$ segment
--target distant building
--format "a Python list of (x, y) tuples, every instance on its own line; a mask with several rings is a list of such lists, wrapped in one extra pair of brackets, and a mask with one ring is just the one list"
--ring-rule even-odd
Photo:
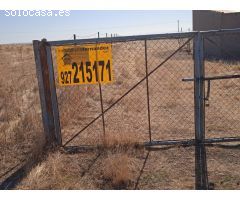
[[(193, 30), (196, 31), (216, 30), (225, 29), (240, 28), (240, 11), (221, 11), (201, 10), (193, 10)], [(240, 34), (233, 34), (231, 35), (225, 35), (210, 37), (210, 39), (214, 41), (217, 45), (212, 45), (209, 41), (205, 41), (204, 45), (205, 51), (205, 56), (209, 58), (230, 59), (235, 59), (233, 60), (240, 59)]]

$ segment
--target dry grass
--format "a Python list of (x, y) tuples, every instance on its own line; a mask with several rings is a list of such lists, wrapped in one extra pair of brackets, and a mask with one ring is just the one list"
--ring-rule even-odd
[(18, 189), (72, 189), (81, 188), (84, 187), (80, 185), (80, 174), (78, 170), (79, 167), (76, 162), (71, 162), (71, 167), (66, 167), (70, 164), (68, 160), (62, 155), (58, 152), (54, 153), (50, 153), (44, 162), (41, 163), (32, 169), (30, 173), (28, 175), (17, 188)]
[(1, 175), (17, 164), (27, 161), (33, 162), (34, 158), (41, 152), (45, 142), (44, 139), (43, 130), (41, 122), (41, 114), (37, 82), (35, 71), (35, 64), (34, 64), (32, 48), (30, 45), (4, 45), (0, 47), (0, 70), (3, 78), (0, 85), (0, 157), (1, 161), (0, 170), (0, 175)]
[[(134, 178), (133, 173), (135, 164), (133, 146), (137, 143), (133, 134), (121, 134), (110, 137), (108, 134), (108, 140), (103, 149), (99, 150), (101, 155), (93, 167), (94, 172), (89, 171), (92, 165), (92, 160), (88, 161), (86, 160), (82, 161), (83, 158), (86, 158), (90, 155), (86, 154), (80, 155), (83, 157), (78, 158), (79, 155), (75, 155), (62, 154), (58, 152), (49, 153), (49, 155), (41, 163), (34, 167), (22, 182), (18, 185), (17, 189), (126, 189), (133, 186)], [(89, 167), (86, 163), (90, 163)]]
[(104, 142), (103, 144), (105, 148), (112, 148), (119, 149), (128, 147), (131, 148), (139, 144), (139, 141), (137, 139), (137, 135), (133, 133), (126, 133), (122, 132), (120, 133), (116, 133), (118, 134), (112, 133), (107, 133), (104, 138)]
[(114, 133), (105, 135), (104, 142), (104, 149), (105, 155), (101, 162), (102, 164), (100, 168), (101, 176), (103, 180), (103, 186), (100, 187), (115, 189), (126, 189), (133, 185), (133, 181), (134, 175), (133, 177), (134, 165), (134, 160), (133, 158), (136, 151), (133, 150), (137, 147), (139, 143), (136, 134), (125, 133), (121, 133), (115, 134)]
[[(121, 153), (117, 154), (109, 154), (98, 159), (96, 164), (92, 167), (91, 171), (87, 171), (88, 167), (86, 164), (90, 161), (79, 159), (77, 155), (71, 158), (70, 156), (61, 154), (57, 152), (58, 153), (50, 153), (48, 157), (44, 161), (33, 168), (30, 172), (21, 182), (16, 189), (126, 189), (133, 185), (133, 166), (134, 166), (132, 158), (129, 155)], [(88, 157), (90, 155), (83, 155), (84, 157)], [(83, 177), (83, 171), (85, 175)]]
[(131, 158), (125, 153), (119, 153), (115, 154), (108, 154), (106, 158), (103, 160), (103, 164), (102, 169), (101, 168), (103, 178), (109, 185), (111, 187), (114, 189), (126, 189), (131, 183), (133, 178), (132, 173), (133, 168), (132, 170), (133, 163), (131, 163)]
[(11, 87), (7, 87), (2, 85), (2, 87), (0, 84), (0, 100), (1, 98), (0, 106), (1, 114), (0, 119), (1, 123), (7, 122), (8, 124), (9, 122), (9, 121), (15, 118), (16, 120), (16, 116), (20, 111), (20, 110), (19, 106), (18, 101), (16, 98), (12, 98), (12, 94), (13, 90)]

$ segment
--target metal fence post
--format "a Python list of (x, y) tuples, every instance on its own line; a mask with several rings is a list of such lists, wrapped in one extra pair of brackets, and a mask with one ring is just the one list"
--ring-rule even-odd
[(195, 35), (194, 42), (194, 91), (195, 113), (195, 185), (196, 189), (208, 189), (208, 182), (207, 169), (206, 154), (204, 141), (205, 137), (205, 116), (204, 93), (204, 70), (203, 47), (203, 38), (202, 34), (199, 32)]
[(34, 40), (33, 45), (35, 57), (37, 77), (38, 81), (40, 100), (41, 101), (42, 119), (47, 141), (48, 144), (54, 143), (60, 145), (62, 142), (60, 129), (60, 125), (58, 109), (56, 92), (54, 76), (52, 60), (51, 52), (51, 48), (49, 44), (44, 40), (40, 41)]

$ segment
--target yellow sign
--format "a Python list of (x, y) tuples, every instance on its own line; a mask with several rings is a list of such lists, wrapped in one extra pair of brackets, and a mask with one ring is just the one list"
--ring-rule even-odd
[(110, 83), (113, 81), (112, 58), (112, 48), (111, 44), (100, 43), (102, 44), (77, 45), (63, 46), (57, 47), (56, 51), (59, 82), (60, 86), (69, 85), (89, 84), (104, 83)]

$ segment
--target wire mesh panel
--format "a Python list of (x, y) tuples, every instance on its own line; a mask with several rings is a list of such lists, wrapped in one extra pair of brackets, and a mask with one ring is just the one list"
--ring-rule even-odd
[(35, 66), (32, 45), (0, 45), (0, 69), (1, 73), (0, 92), (0, 171), (0, 182), (13, 173), (17, 169), (30, 160), (41, 151), (41, 149), (44, 144), (43, 128), (41, 122), (41, 112)]
[(231, 144), (233, 145), (227, 144), (229, 145), (221, 145), (217, 146), (207, 147), (207, 153), (208, 171), (209, 181), (214, 184), (214, 189), (218, 190), (221, 189), (240, 189), (240, 178), (239, 163), (240, 165), (239, 158), (239, 150), (238, 145)]
[[(240, 104), (240, 93), (239, 89), (240, 85), (240, 78), (230, 78), (233, 76), (240, 75), (240, 56), (235, 53), (239, 51), (237, 51), (233, 43), (232, 39), (240, 38), (239, 34), (228, 33), (226, 34), (215, 34), (215, 36), (205, 36), (205, 78), (218, 78), (214, 80), (205, 81), (205, 92), (206, 106), (205, 110), (206, 114), (206, 137), (230, 137), (239, 136), (240, 125), (239, 121), (240, 117), (240, 110), (239, 112)], [(229, 43), (231, 43), (231, 49), (229, 49)], [(214, 55), (212, 52), (215, 51)], [(235, 40), (236, 42), (239, 40)]]
[[(63, 139), (63, 143), (73, 136), (80, 130), (84, 129), (91, 121), (101, 114), (100, 95), (99, 85), (85, 85), (70, 87), (58, 87), (57, 69), (55, 67), (55, 71), (59, 108)], [(142, 79), (146, 76), (144, 60), (144, 42), (140, 41), (135, 42), (113, 43), (112, 46), (114, 82), (110, 84), (101, 84), (103, 107), (103, 111), (104, 111), (114, 104), (117, 100)], [(121, 138), (124, 134), (124, 137), (135, 138), (136, 135), (146, 139), (148, 133), (147, 128), (147, 118), (146, 114), (147, 108), (146, 93), (145, 82), (143, 82), (110, 110), (104, 115), (105, 121), (106, 138)], [(78, 136), (74, 144), (100, 144), (103, 140), (103, 129), (102, 118), (99, 118)], [(83, 140), (84, 135), (88, 135), (88, 141), (85, 137)]]
[[(98, 85), (91, 85), (69, 86), (65, 86), (63, 87), (59, 86), (59, 78), (57, 69), (56, 58), (56, 50), (54, 47), (52, 50), (54, 69), (55, 75), (56, 87), (58, 99), (58, 103), (60, 119), (61, 129), (63, 144), (73, 137), (75, 134), (84, 128), (94, 119), (101, 113), (100, 100), (99, 89)], [(99, 124), (100, 120), (98, 120), (99, 122), (95, 122), (94, 124), (79, 135), (74, 144), (83, 145), (89, 144), (90, 145), (99, 144), (102, 134), (102, 127), (98, 128)], [(91, 130), (89, 133), (89, 128)]]
[(184, 48), (177, 51), (179, 44), (177, 39), (173, 39), (171, 40), (156, 40), (148, 41), (148, 63), (150, 70), (166, 60), (172, 53), (177, 52), (154, 73), (149, 78), (149, 89), (151, 117), (152, 134), (153, 140), (183, 139), (189, 139), (194, 137), (194, 118), (193, 83), (187, 83), (182, 81), (183, 78), (193, 76), (194, 66), (192, 57), (192, 53), (187, 52)]
[[(123, 137), (137, 141), (145, 141), (148, 137), (147, 102), (146, 81), (144, 81), (138, 85), (120, 101), (110, 110), (106, 113), (105, 117), (106, 129), (106, 138), (118, 137), (119, 138)], [(144, 41), (132, 41), (134, 42), (114, 43), (112, 44), (113, 52), (114, 80), (115, 79), (113, 84), (109, 84), (103, 85), (103, 93), (104, 111), (115, 102), (133, 87), (142, 79), (146, 76), (145, 67), (145, 52)]]
[[(105, 133), (105, 139), (125, 138), (139, 142), (143, 142), (151, 139), (155, 140), (166, 139), (182, 139), (193, 138), (194, 122), (193, 113), (193, 84), (186, 83), (182, 81), (183, 78), (193, 76), (192, 41), (187, 37), (180, 41), (176, 39), (140, 40), (120, 42), (112, 42), (113, 81), (113, 83), (103, 84), (72, 86), (61, 87), (58, 83), (59, 79), (57, 72), (56, 63), (54, 63), (61, 125), (63, 138), (63, 142), (69, 140), (77, 134), (78, 140), (81, 144), (99, 144), (102, 140)], [(53, 49), (53, 57), (55, 62), (55, 49)], [(90, 132), (86, 131), (94, 127)], [(84, 136), (88, 136), (88, 141)], [(101, 100), (102, 102), (102, 111), (101, 108)], [(80, 139), (82, 136), (84, 140)]]
[(181, 148), (177, 147), (175, 148), (168, 148), (156, 151), (150, 151), (150, 153), (146, 160), (146, 163), (142, 171), (137, 187), (139, 189), (179, 189), (194, 189), (194, 147)]

